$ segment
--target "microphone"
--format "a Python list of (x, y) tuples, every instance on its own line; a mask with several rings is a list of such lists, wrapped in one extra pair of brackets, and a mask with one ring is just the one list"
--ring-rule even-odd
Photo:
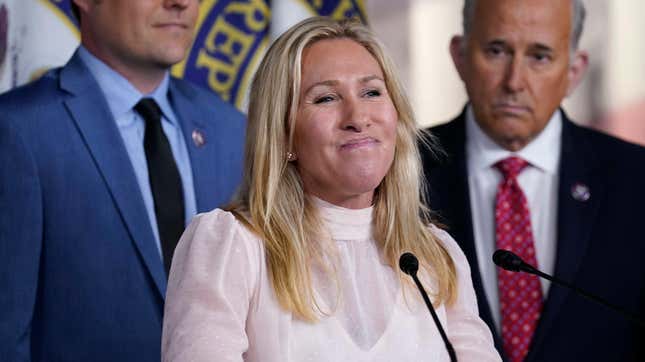
[(494, 252), (492, 259), (494, 263), (498, 266), (506, 270), (514, 272), (520, 272), (520, 271), (535, 275), (548, 280), (573, 291), (577, 294), (602, 305), (620, 314), (624, 317), (637, 324), (642, 328), (645, 328), (645, 323), (637, 316), (627, 311), (622, 308), (612, 304), (601, 298), (562, 280), (545, 273), (528, 264), (517, 255), (507, 250), (499, 249)]
[(535, 271), (540, 272), (530, 265), (523, 261), (520, 257), (513, 253), (507, 250), (499, 249), (493, 253), (493, 262), (498, 266), (506, 270), (516, 272), (522, 271), (533, 274)]
[(450, 357), (450, 362), (457, 362), (455, 351), (446, 334), (425, 290), (417, 277), (417, 273), (419, 265), (418, 260), (414, 254), (408, 252), (401, 254), (399, 261), (399, 266), (402, 271), (412, 277), (418, 288), (428, 308), (444, 343), (446, 349)]

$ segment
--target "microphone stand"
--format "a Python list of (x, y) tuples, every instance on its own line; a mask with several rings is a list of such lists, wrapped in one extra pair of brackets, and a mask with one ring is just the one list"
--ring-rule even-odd
[(527, 263), (515, 254), (507, 250), (499, 249), (493, 254), (493, 262), (498, 266), (506, 270), (517, 272), (525, 272), (548, 280), (558, 285), (568, 288), (578, 294), (590, 300), (600, 304), (620, 314), (627, 319), (636, 324), (645, 330), (645, 323), (636, 315), (599, 297), (581, 289), (570, 283), (564, 281), (558, 278), (545, 273)]
[(539, 276), (561, 286), (563, 286), (572, 290), (576, 293), (588, 299), (596, 302), (606, 307), (622, 314), (626, 318), (645, 329), (645, 323), (640, 318), (618, 306), (615, 305), (599, 297), (585, 291), (573, 285), (558, 278), (545, 273), (537, 269), (526, 263), (525, 263), (520, 267), (521, 271)]
[(426, 292), (420, 281), (417, 277), (418, 265), (418, 259), (411, 253), (405, 253), (400, 256), (399, 265), (402, 271), (412, 277), (423, 298), (443, 341), (451, 362), (457, 362), (456, 354), (453, 347), (446, 334), (438, 317)]
[[(415, 274), (411, 275), (421, 294), (430, 312), (435, 324), (438, 326), (441, 326), (441, 324), (429, 298), (421, 283), (420, 282), (415, 273)], [(457, 362), (456, 354), (453, 347), (451, 343), (448, 339), (443, 328), (439, 327), (438, 329), (441, 336), (443, 340), (447, 350), (450, 357), (451, 362)]]

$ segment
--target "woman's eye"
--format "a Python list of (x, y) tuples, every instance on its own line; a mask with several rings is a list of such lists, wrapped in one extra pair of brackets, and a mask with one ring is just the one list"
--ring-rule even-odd
[(381, 91), (377, 90), (367, 90), (369, 91), (365, 92), (365, 96), (370, 97), (379, 97), (381, 95)]
[(320, 104), (330, 102), (334, 100), (334, 97), (330, 95), (326, 95), (324, 96), (318, 97), (314, 99), (314, 104)]

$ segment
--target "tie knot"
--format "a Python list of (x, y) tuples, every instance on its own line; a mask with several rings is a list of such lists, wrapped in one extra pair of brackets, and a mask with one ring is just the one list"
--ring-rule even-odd
[(151, 98), (142, 98), (134, 107), (135, 111), (139, 113), (146, 122), (150, 121), (154, 121), (159, 122), (161, 119), (162, 112), (155, 100)]
[(528, 165), (527, 161), (521, 158), (514, 156), (512, 156), (497, 162), (494, 166), (502, 173), (505, 179), (514, 178)]

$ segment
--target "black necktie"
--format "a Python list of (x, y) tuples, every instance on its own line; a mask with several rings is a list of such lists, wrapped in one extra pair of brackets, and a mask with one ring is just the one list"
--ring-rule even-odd
[(162, 113), (156, 102), (150, 98), (142, 98), (134, 108), (142, 117), (145, 121), (146, 125), (144, 140), (145, 153), (147, 162), (150, 185), (154, 201), (154, 207), (163, 256), (165, 270), (168, 275), (170, 269), (173, 252), (184, 229), (184, 207), (183, 190), (179, 173), (168, 141), (162, 129), (161, 120)]

